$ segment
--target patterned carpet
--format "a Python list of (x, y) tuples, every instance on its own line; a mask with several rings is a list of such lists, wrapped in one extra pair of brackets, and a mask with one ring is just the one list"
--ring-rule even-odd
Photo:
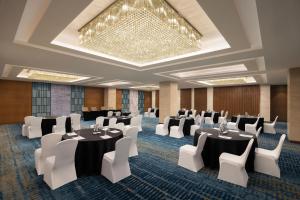
[[(281, 179), (253, 172), (249, 174), (248, 188), (244, 188), (221, 181), (217, 180), (217, 170), (212, 170), (205, 168), (196, 173), (187, 170), (177, 165), (179, 147), (185, 144), (192, 144), (193, 137), (186, 137), (181, 139), (159, 136), (154, 134), (156, 119), (145, 118), (143, 124), (143, 131), (139, 135), (138, 142), (139, 156), (134, 158), (130, 158), (130, 163), (132, 174), (133, 175), (115, 184), (113, 184), (101, 176), (88, 177), (80, 178), (52, 192), (44, 182), (42, 176), (37, 176), (34, 166), (34, 149), (40, 147), (40, 139), (29, 140), (21, 136), (21, 125), (4, 125), (0, 126), (0, 199), (107, 199), (111, 200), (118, 199), (175, 199), (268, 199), (300, 199), (300, 145), (285, 141), (279, 163), (282, 175)], [(259, 147), (270, 149), (274, 148), (277, 144), (281, 133), (286, 133), (286, 124), (280, 123), (277, 128), (277, 135), (261, 134), (259, 141)], [(87, 123), (83, 121), (83, 126), (88, 126), (91, 122)]]

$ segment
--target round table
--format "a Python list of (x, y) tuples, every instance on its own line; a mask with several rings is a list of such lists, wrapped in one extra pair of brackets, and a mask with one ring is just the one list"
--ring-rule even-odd
[(114, 117), (107, 117), (104, 119), (103, 126), (108, 126), (109, 122), (109, 119), (112, 118), (117, 118), (117, 122), (115, 123), (124, 123), (124, 125), (130, 125), (131, 119), (133, 117), (127, 116), (121, 116), (117, 117), (113, 116)]
[[(47, 117), (43, 117), (41, 125), (42, 133), (42, 135), (45, 135), (53, 132), (52, 129), (55, 124), (56, 126), (56, 120), (57, 116), (49, 116)], [(69, 117), (67, 117), (66, 120), (65, 128), (67, 133), (70, 132), (71, 132), (71, 118)]]
[(219, 136), (220, 131), (216, 129), (199, 129), (195, 131), (194, 141), (194, 145), (197, 146), (198, 139), (202, 131), (208, 133), (212, 134), (208, 136), (204, 146), (202, 153), (202, 157), (204, 162), (205, 167), (208, 167), (212, 169), (219, 169), (219, 158), (222, 153), (225, 152), (237, 155), (241, 155), (245, 150), (251, 138), (247, 137), (240, 136), (240, 134), (248, 135), (253, 136), (254, 142), (250, 151), (248, 158), (246, 162), (246, 171), (254, 171), (254, 163), (255, 149), (258, 145), (257, 140), (255, 136), (249, 133), (242, 131), (232, 132), (228, 130), (228, 133), (223, 136), (233, 137), (231, 139), (227, 139), (221, 138)]
[[(194, 119), (190, 117), (186, 117), (185, 119), (184, 128), (183, 126), (183, 131), (184, 135), (190, 135), (190, 130), (191, 126), (195, 124)], [(176, 117), (172, 116), (171, 115), (168, 126), (169, 133), (170, 131), (170, 127), (173, 126), (179, 126), (179, 122), (181, 118)]]
[[(111, 138), (105, 139), (99, 137), (105, 135), (105, 130), (99, 130), (100, 133), (96, 134), (93, 134), (94, 130), (92, 129), (82, 129), (75, 132), (76, 134), (85, 138), (86, 139), (78, 140), (78, 145), (76, 149), (75, 156), (75, 164), (76, 172), (78, 177), (84, 176), (101, 175), (102, 160), (105, 153), (115, 150), (115, 142), (123, 137), (123, 132), (118, 129), (111, 128), (107, 131), (107, 135), (111, 136)], [(62, 136), (62, 140), (70, 139), (78, 136), (70, 136), (66, 134)], [(118, 133), (113, 133), (114, 130), (118, 131)]]

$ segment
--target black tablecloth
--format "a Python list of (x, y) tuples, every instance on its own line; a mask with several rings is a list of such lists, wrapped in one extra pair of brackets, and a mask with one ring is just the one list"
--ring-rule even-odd
[[(117, 118), (117, 123), (121, 123), (122, 122), (126, 125), (130, 125), (131, 119), (132, 118), (127, 116), (125, 117), (115, 117), (113, 118)], [(109, 119), (112, 117), (107, 117), (109, 118), (105, 118), (103, 124), (103, 126), (108, 126), (109, 122)]]
[[(185, 115), (185, 111), (184, 110), (180, 110), (178, 111), (179, 117), (181, 115)], [(190, 109), (188, 112), (188, 116), (193, 113), (192, 112)]]
[(107, 117), (107, 115), (109, 111), (118, 112), (118, 111), (121, 112), (121, 110), (117, 110), (111, 109), (112, 110), (108, 110), (92, 111), (85, 111), (81, 113), (83, 113), (83, 117), (84, 121), (94, 120), (98, 117), (100, 116)]
[[(79, 140), (78, 145), (76, 149), (75, 158), (75, 164), (76, 172), (78, 177), (83, 176), (101, 175), (102, 160), (105, 153), (115, 150), (115, 142), (124, 136), (121, 130), (119, 133), (110, 133), (108, 130), (107, 134), (113, 138), (107, 139), (103, 139), (99, 136), (104, 135), (104, 131), (100, 130), (101, 133), (96, 135), (92, 134), (94, 129), (82, 129), (74, 132), (87, 139)], [(62, 138), (63, 140), (72, 138), (77, 136), (72, 136), (64, 135)], [(119, 130), (117, 129), (109, 129), (112, 130)]]
[[(218, 120), (220, 116), (220, 112), (215, 112), (213, 121), (214, 123), (218, 123)], [(211, 117), (212, 113), (213, 112), (205, 112), (204, 115), (204, 117)]]
[(157, 109), (155, 114), (158, 119), (159, 116), (159, 109)]
[[(50, 116), (48, 117), (44, 117), (42, 120), (41, 126), (42, 130), (42, 135), (45, 135), (53, 132), (52, 129), (54, 124), (55, 126), (56, 124), (56, 118), (58, 117)], [(69, 132), (71, 132), (71, 121), (70, 117), (67, 117), (66, 120), (66, 124), (65, 126), (67, 134)]]
[[(190, 129), (193, 124), (194, 126), (194, 122), (195, 123), (193, 118), (186, 118), (185, 121), (184, 125), (183, 130), (184, 135), (190, 135)], [(180, 118), (174, 117), (170, 117), (169, 123), (168, 125), (168, 129), (170, 133), (170, 127), (173, 126), (179, 126), (179, 124)]]
[(129, 116), (131, 113), (132, 112), (122, 112), (122, 116)]
[[(225, 152), (237, 155), (243, 154), (247, 147), (248, 143), (251, 138), (239, 136), (239, 133), (250, 135), (248, 133), (241, 131), (238, 133), (234, 132), (230, 132), (225, 135), (233, 138), (231, 139), (224, 139), (218, 137), (220, 131), (213, 129), (198, 129), (195, 133), (194, 140), (194, 144), (196, 147), (201, 131), (206, 132), (213, 134), (214, 135), (208, 136), (202, 152), (202, 156), (204, 163), (205, 167), (208, 167), (212, 169), (219, 169), (219, 158), (222, 153)], [(245, 167), (247, 171), (254, 171), (254, 165), (255, 149), (258, 145), (257, 140), (255, 136), (253, 136), (254, 142), (248, 156)]]
[[(238, 126), (239, 129), (245, 131), (245, 124), (253, 124), (257, 121), (257, 117), (249, 116), (241, 116)], [(260, 118), (257, 125), (256, 130), (258, 130), (261, 126), (262, 128), (261, 132), (264, 132), (264, 118)], [(237, 118), (237, 116), (232, 116), (231, 118), (231, 122), (236, 122)]]

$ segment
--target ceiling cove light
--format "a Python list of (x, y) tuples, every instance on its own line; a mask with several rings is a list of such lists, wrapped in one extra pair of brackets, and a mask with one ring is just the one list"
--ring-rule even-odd
[(129, 87), (132, 89), (149, 90), (158, 90), (159, 88), (159, 86), (158, 85), (154, 85), (150, 84), (152, 85), (147, 85), (135, 86)]
[(66, 82), (70, 83), (85, 80), (91, 78), (89, 77), (82, 76), (76, 75), (66, 74), (58, 72), (51, 72), (38, 70), (28, 69), (24, 69), (16, 76), (19, 78), (23, 78), (35, 80), (55, 82)]
[(132, 84), (130, 82), (126, 81), (114, 81), (110, 82), (101, 83), (98, 85), (104, 86), (108, 86), (109, 87), (123, 85), (127, 85)]
[(78, 30), (80, 34), (79, 38), (81, 46), (95, 51), (135, 63), (142, 64), (152, 62), (195, 52), (200, 50), (202, 34), (197, 30), (184, 18), (168, 3), (164, 0), (117, 0)]
[(219, 74), (223, 74), (239, 72), (244, 72), (248, 70), (244, 64), (238, 64), (236, 65), (226, 66), (222, 67), (218, 67), (203, 69), (190, 71), (174, 73), (170, 75), (172, 75), (181, 78), (186, 78), (200, 76), (215, 75)]
[(229, 85), (249, 84), (256, 83), (256, 81), (254, 77), (235, 77), (237, 78), (232, 78), (216, 79), (212, 80), (196, 81), (199, 83), (206, 85), (214, 86)]

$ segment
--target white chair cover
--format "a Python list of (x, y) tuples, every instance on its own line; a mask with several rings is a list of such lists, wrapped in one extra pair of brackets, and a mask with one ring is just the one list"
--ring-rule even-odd
[(41, 130), (42, 117), (33, 117), (31, 121), (31, 125), (28, 128), (28, 137), (29, 139), (33, 138), (42, 137), (42, 128)]
[(73, 130), (79, 130), (81, 127), (80, 123), (81, 115), (76, 113), (71, 113), (70, 115), (71, 121), (71, 125)]
[(138, 130), (139, 132), (138, 127), (133, 127), (129, 128), (126, 132), (126, 137), (130, 137), (132, 139), (129, 152), (129, 157), (137, 156), (138, 155), (137, 144)]

